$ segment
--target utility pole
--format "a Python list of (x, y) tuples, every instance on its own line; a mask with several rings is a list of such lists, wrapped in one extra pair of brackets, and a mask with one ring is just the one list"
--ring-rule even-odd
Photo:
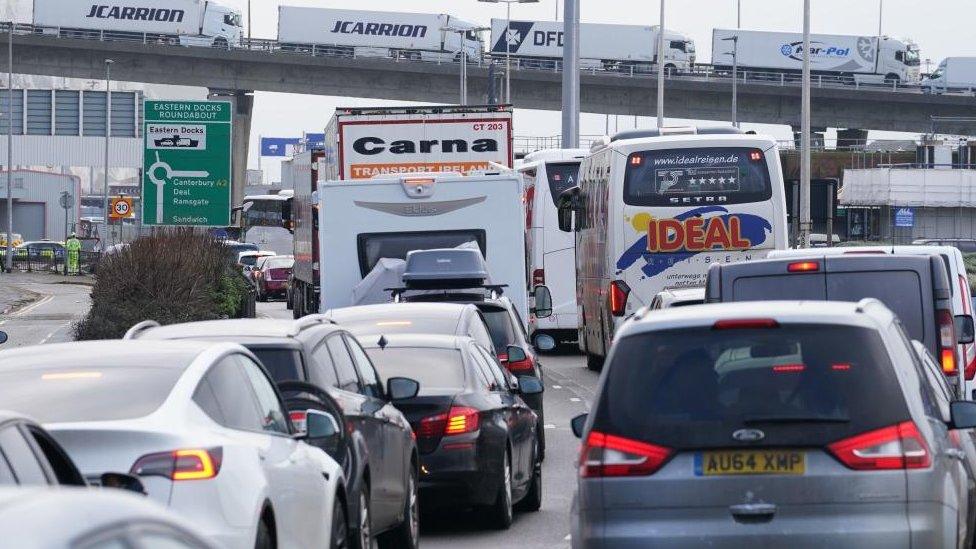
[(109, 159), (110, 145), (111, 123), (111, 107), (112, 109), (110, 83), (111, 85), (111, 67), (114, 62), (112, 59), (105, 59), (106, 75), (106, 105), (105, 128), (104, 167), (104, 185), (103, 208), (104, 216), (102, 250), (106, 249), (108, 245), (109, 223)]
[(804, 0), (803, 9), (803, 38), (801, 132), (801, 171), (800, 178), (799, 229), (798, 247), (808, 247), (811, 228), (810, 193), (811, 181), (811, 95), (810, 58), (810, 0)]
[(724, 41), (731, 41), (733, 44), (733, 51), (731, 52), (733, 59), (732, 80), (732, 125), (737, 128), (739, 127), (737, 116), (737, 45), (738, 35), (721, 39)]
[(741, 29), (741, 0), (737, 0), (737, 29)]
[(665, 28), (665, 0), (660, 0), (660, 24), (658, 37), (657, 54), (658, 69), (657, 86), (657, 125), (659, 129), (664, 126), (664, 40)]
[(12, 273), (13, 259), (13, 211), (12, 182), (13, 158), (12, 154), (13, 124), (13, 87), (12, 83), (13, 65), (13, 18), (11, 17), (8, 28), (8, 102), (6, 115), (7, 119), (7, 167), (6, 223), (7, 227), (6, 239), (5, 270)]
[(561, 144), (562, 148), (579, 148), (580, 87), (579, 68), (579, 0), (564, 0), (563, 18), (564, 26), (563, 68), (562, 75), (562, 115)]
[(883, 25), (883, 8), (884, 0), (879, 0), (879, 7), (878, 30), (878, 35), (879, 37), (883, 35), (882, 31)]

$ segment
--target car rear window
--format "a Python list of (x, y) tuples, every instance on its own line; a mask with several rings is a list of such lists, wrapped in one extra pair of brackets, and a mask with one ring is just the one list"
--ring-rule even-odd
[(617, 344), (597, 408), (595, 430), (680, 449), (727, 447), (740, 444), (731, 435), (742, 428), (760, 429), (765, 433), (764, 446), (820, 446), (846, 437), (908, 419), (908, 411), (884, 345), (877, 331), (853, 326), (788, 324), (776, 328), (719, 330), (703, 328), (661, 331), (625, 337)]
[(578, 175), (580, 166), (580, 162), (553, 163), (546, 164), (546, 170), (551, 197), (555, 205), (558, 205), (558, 201), (562, 192), (578, 184)]
[(481, 309), (496, 351), (497, 350), (501, 352), (508, 346), (517, 344), (516, 337), (512, 323), (511, 318), (506, 310), (502, 309)]
[(0, 400), (5, 408), (28, 415), (42, 423), (103, 421), (132, 419), (147, 416), (159, 408), (168, 396), (182, 373), (183, 368), (159, 367), (113, 367), (109, 368), (85, 367), (81, 368), (42, 368), (0, 372)]
[(268, 371), (275, 382), (279, 382), (291, 380), (304, 380), (301, 367), (302, 361), (300, 353), (294, 349), (285, 348), (251, 347), (250, 349), (265, 367)]
[(867, 272), (834, 272), (826, 274), (826, 282), (822, 274), (745, 277), (737, 278), (734, 282), (733, 294), (735, 301), (755, 301), (800, 299), (856, 302), (868, 297), (879, 299), (901, 319), (911, 338), (925, 342), (925, 321), (921, 281), (915, 271), (871, 271)]
[(406, 312), (402, 315), (385, 317), (369, 316), (348, 316), (338, 312), (331, 318), (336, 322), (357, 337), (384, 334), (423, 334), (456, 335), (460, 319), (455, 315), (446, 315), (442, 317), (424, 317)]
[(372, 348), (366, 350), (380, 377), (384, 380), (394, 377), (406, 377), (418, 381), (420, 385), (419, 395), (443, 394), (445, 392), (461, 392), (465, 383), (464, 367), (460, 351), (448, 349), (404, 347), (387, 347), (386, 349)]

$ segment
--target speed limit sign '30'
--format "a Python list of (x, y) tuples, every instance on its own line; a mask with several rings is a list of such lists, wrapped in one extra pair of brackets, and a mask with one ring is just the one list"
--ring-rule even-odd
[(133, 217), (134, 213), (132, 208), (133, 202), (131, 197), (119, 197), (111, 199), (110, 218), (115, 219), (125, 219)]

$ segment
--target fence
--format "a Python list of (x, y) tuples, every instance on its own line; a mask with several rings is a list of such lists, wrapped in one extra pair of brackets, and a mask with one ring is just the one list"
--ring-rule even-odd
[[(78, 264), (76, 270), (73, 265), (66, 265), (67, 253), (63, 246), (53, 243), (34, 246), (25, 246), (14, 249), (12, 268), (22, 272), (32, 272), (71, 275), (94, 274), (101, 255), (101, 252), (85, 251), (78, 252)], [(0, 248), (0, 262), (5, 260), (6, 250)]]

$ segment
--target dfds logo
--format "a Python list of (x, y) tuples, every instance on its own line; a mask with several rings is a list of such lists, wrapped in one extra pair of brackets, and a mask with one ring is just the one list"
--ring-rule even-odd
[(635, 229), (645, 233), (621, 255), (616, 264), (618, 275), (643, 259), (642, 273), (648, 277), (655, 276), (673, 267), (676, 263), (704, 253), (747, 250), (763, 244), (772, 232), (772, 224), (760, 216), (749, 214), (730, 214), (726, 208), (721, 206), (704, 206), (686, 211), (670, 219), (654, 220), (647, 213), (636, 215), (631, 221)]

